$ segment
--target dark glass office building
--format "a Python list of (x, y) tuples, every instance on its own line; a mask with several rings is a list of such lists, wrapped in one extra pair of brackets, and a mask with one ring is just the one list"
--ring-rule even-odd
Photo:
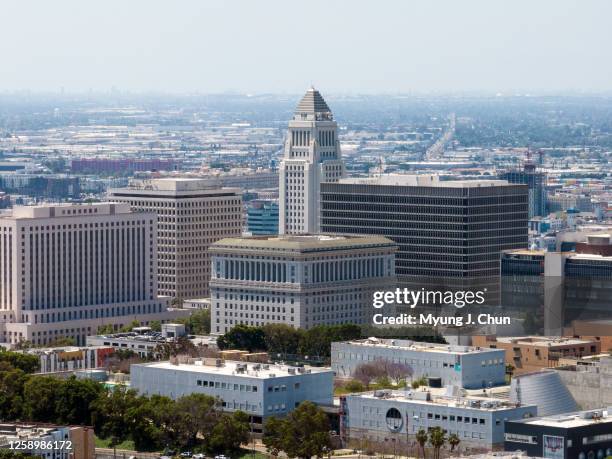
[(499, 304), (500, 255), (503, 250), (526, 248), (528, 243), (527, 221), (528, 217), (528, 186), (499, 180), (441, 180), (435, 175), (386, 175), (379, 177), (343, 179), (336, 183), (321, 183), (320, 227), (323, 232), (357, 235), (369, 234), (385, 236), (398, 244), (399, 248), (396, 254), (396, 271), (400, 288), (435, 290), (486, 290), (487, 304)]
[(604, 409), (564, 414), (552, 416), (509, 421), (505, 422), (505, 434), (504, 449), (509, 452), (520, 451), (526, 452), (528, 456), (548, 458), (567, 459), (601, 459), (612, 456), (612, 414), (609, 409)]
[(559, 335), (572, 332), (567, 327), (572, 327), (573, 321), (609, 321), (612, 317), (612, 309), (610, 305), (612, 297), (612, 241), (609, 234), (594, 234), (585, 236), (586, 241), (574, 243), (574, 250), (570, 252), (546, 252), (539, 250), (514, 250), (501, 253), (501, 304), (504, 311), (523, 321), (523, 332), (527, 334), (542, 333), (548, 335)]

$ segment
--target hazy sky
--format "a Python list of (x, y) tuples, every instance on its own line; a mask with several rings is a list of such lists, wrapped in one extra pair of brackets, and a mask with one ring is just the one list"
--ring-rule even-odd
[(24, 89), (80, 91), (116, 88), (136, 91), (203, 92), (301, 92), (312, 83), (327, 93), (352, 92), (464, 91), (469, 90), (500, 91), (528, 89), (558, 91), (571, 90), (612, 91), (612, 0), (576, 0), (274, 0), (0, 0), (0, 91)]

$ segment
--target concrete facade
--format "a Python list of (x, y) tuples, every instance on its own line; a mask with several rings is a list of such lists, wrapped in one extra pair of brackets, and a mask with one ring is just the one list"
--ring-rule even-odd
[(382, 237), (355, 237), (316, 235), (246, 237), (220, 240), (210, 248), (213, 267), (211, 283), (211, 333), (225, 333), (237, 324), (259, 326), (271, 323), (284, 323), (294, 327), (307, 328), (317, 325), (351, 323), (360, 324), (367, 323), (372, 315), (372, 291), (394, 287), (395, 282), (394, 269), (395, 244)]
[(467, 346), (453, 346), (438, 344), (414, 342), (406, 340), (397, 340), (370, 338), (364, 340), (332, 343), (331, 358), (332, 367), (337, 377), (346, 378), (352, 377), (358, 366), (362, 364), (382, 359), (395, 363), (404, 364), (412, 370), (412, 378), (417, 379), (421, 377), (441, 377), (443, 385), (452, 385), (470, 389), (490, 387), (505, 384), (504, 350), (480, 349)]
[(578, 365), (559, 368), (555, 370), (558, 374), (566, 388), (569, 390), (581, 409), (587, 410), (600, 408), (606, 406), (612, 406), (612, 358), (602, 358), (597, 362), (593, 362), (588, 365)]
[(256, 423), (261, 423), (269, 416), (285, 416), (303, 401), (308, 400), (321, 405), (331, 406), (333, 402), (333, 371), (325, 368), (295, 367), (281, 365), (224, 361), (220, 359), (203, 359), (184, 364), (165, 362), (131, 365), (131, 387), (143, 394), (156, 394), (168, 396), (174, 399), (194, 393), (200, 393), (221, 398), (223, 410), (231, 412), (238, 410), (245, 411)]
[(209, 296), (210, 262), (208, 250), (211, 244), (222, 238), (240, 236), (242, 232), (242, 200), (240, 190), (233, 188), (225, 188), (211, 187), (211, 181), (204, 179), (178, 178), (165, 178), (131, 182), (131, 187), (111, 190), (110, 198), (116, 201), (129, 203), (133, 211), (156, 213), (158, 222), (157, 245), (157, 261), (159, 272), (158, 294), (178, 299), (203, 298)]
[(84, 344), (86, 336), (96, 332), (100, 325), (124, 326), (134, 321), (146, 323), (152, 320), (166, 321), (178, 315), (167, 308), (169, 300), (157, 296), (156, 221), (154, 214), (131, 212), (127, 204), (97, 203), (87, 204), (16, 207), (10, 212), (0, 217), (0, 296), (0, 340), (13, 345), (25, 339), (37, 345), (43, 345), (65, 336), (73, 338), (78, 345)]
[(321, 183), (336, 181), (344, 175), (344, 164), (341, 158), (337, 124), (328, 105), (317, 90), (310, 88), (298, 105), (293, 118), (289, 123), (288, 133), (284, 148), (284, 155), (280, 165), (279, 188), (280, 205), (279, 212), (279, 234), (319, 233), (319, 196)]
[(429, 391), (378, 391), (370, 393), (348, 395), (341, 400), (341, 434), (345, 440), (357, 447), (362, 440), (377, 443), (394, 441), (402, 448), (415, 444), (416, 434), (420, 429), (427, 430), (434, 427), (441, 427), (448, 434), (457, 434), (461, 441), (461, 448), (497, 449), (503, 447), (504, 437), (504, 421), (512, 419), (521, 419), (536, 416), (537, 406), (520, 406), (497, 399), (482, 397), (457, 395), (450, 386), (437, 392)]

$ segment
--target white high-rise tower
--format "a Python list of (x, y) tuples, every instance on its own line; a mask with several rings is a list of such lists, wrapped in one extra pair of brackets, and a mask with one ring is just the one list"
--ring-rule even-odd
[(335, 182), (344, 175), (344, 165), (340, 157), (340, 146), (337, 133), (337, 124), (334, 120), (332, 113), (322, 96), (316, 89), (310, 88), (300, 102), (288, 127), (288, 134), (285, 142), (284, 155), (280, 168), (279, 187), (280, 200), (279, 221), (279, 234), (299, 234), (319, 232), (319, 203), (321, 182)]

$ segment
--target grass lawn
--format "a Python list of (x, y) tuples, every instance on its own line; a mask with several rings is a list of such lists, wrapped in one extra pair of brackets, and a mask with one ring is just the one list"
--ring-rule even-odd
[[(117, 450), (127, 450), (134, 451), (135, 449), (134, 442), (131, 440), (127, 440), (115, 446)], [(113, 449), (110, 445), (110, 439), (102, 439), (97, 436), (94, 436), (95, 440), (95, 447), (100, 448), (106, 448)]]

